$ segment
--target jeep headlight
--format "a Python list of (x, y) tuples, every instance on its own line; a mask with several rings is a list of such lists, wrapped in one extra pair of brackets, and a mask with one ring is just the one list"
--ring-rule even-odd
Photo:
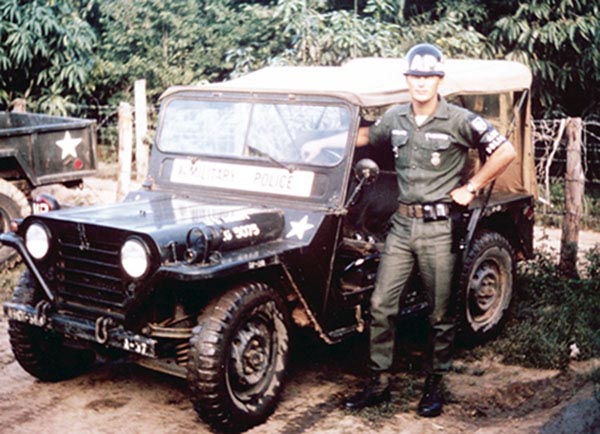
[(148, 250), (145, 244), (141, 240), (134, 238), (129, 238), (123, 245), (121, 249), (121, 264), (126, 273), (131, 277), (135, 279), (139, 278), (145, 274), (149, 267), (149, 259)]
[(27, 229), (25, 235), (25, 243), (27, 250), (32, 257), (38, 260), (43, 259), (49, 251), (50, 241), (49, 233), (46, 227), (40, 223), (32, 223)]

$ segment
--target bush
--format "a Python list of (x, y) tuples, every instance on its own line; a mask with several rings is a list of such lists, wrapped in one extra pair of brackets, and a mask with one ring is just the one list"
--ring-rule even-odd
[(561, 277), (555, 260), (556, 256), (547, 251), (537, 252), (535, 259), (526, 264), (519, 272), (517, 278), (517, 288), (511, 314), (511, 320), (502, 335), (492, 346), (503, 357), (505, 362), (540, 368), (565, 368), (570, 359), (570, 346), (575, 343), (580, 351), (579, 358), (589, 358), (599, 354), (600, 346), (600, 271), (600, 249), (596, 247), (588, 252), (580, 277), (576, 278)]

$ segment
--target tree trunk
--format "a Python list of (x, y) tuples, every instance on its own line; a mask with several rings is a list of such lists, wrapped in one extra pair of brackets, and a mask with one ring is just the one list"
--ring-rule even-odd
[(562, 226), (562, 232), (560, 258), (559, 269), (562, 274), (569, 277), (577, 277), (577, 262), (579, 227), (582, 211), (582, 204), (585, 182), (581, 158), (582, 136), (582, 122), (581, 118), (570, 118), (567, 123), (567, 135), (568, 139), (567, 150), (567, 162), (565, 180), (565, 213)]

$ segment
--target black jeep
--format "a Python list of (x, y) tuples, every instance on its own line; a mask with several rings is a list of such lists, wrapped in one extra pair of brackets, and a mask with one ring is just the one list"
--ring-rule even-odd
[[(392, 151), (353, 147), (359, 126), (373, 120), (392, 104), (409, 100), (399, 59), (359, 59), (340, 67), (270, 67), (229, 82), (195, 87), (172, 87), (163, 96), (150, 171), (141, 191), (131, 192), (123, 203), (65, 210), (30, 216), (19, 223), (18, 231), (1, 234), (0, 241), (18, 250), (27, 266), (10, 302), (4, 305), (14, 355), (24, 369), (41, 380), (58, 381), (88, 369), (99, 353), (103, 358), (128, 356), (143, 366), (188, 379), (193, 403), (200, 417), (219, 430), (239, 430), (260, 423), (273, 411), (283, 387), (288, 360), (290, 326), (310, 327), (329, 345), (365, 329), (380, 251), (390, 216), (398, 206)], [(462, 333), (477, 339), (489, 336), (500, 326), (512, 295), (515, 261), (532, 256), (534, 175), (529, 128), (529, 70), (520, 64), (498, 61), (448, 61), (443, 95), (487, 117), (516, 144), (519, 157), (490, 193), (481, 194), (465, 216), (465, 229), (460, 241), (463, 255), (458, 287), (459, 317)], [(417, 288), (402, 301), (401, 314), (411, 314), (429, 308)], [(332, 144), (307, 160), (302, 150), (307, 142), (329, 138)], [(471, 170), (478, 170), (478, 156), (473, 154)]]

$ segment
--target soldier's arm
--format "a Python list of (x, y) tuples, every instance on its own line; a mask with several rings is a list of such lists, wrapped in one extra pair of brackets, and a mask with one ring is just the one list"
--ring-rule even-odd
[[(302, 145), (301, 154), (304, 161), (311, 161), (325, 148), (341, 148), (345, 146), (346, 142), (347, 133), (345, 132), (321, 139), (313, 140), (309, 141)], [(356, 147), (366, 146), (369, 142), (369, 127), (360, 127), (357, 134)]]
[[(470, 180), (476, 191), (486, 186), (499, 176), (505, 171), (516, 156), (516, 152), (512, 144), (507, 139), (489, 156), (484, 164), (481, 168)], [(475, 195), (469, 192), (466, 184), (452, 191), (450, 194), (454, 201), (461, 205), (468, 205), (474, 199)]]

